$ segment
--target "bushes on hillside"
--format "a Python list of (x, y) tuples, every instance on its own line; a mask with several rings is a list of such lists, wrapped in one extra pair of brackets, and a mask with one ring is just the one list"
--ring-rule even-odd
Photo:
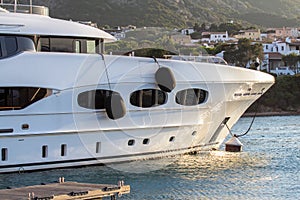
[(258, 112), (270, 112), (293, 111), (300, 111), (300, 75), (295, 75), (297, 76), (280, 76), (276, 78), (276, 83), (256, 102), (247, 110), (250, 112), (255, 112), (255, 111), (258, 105)]

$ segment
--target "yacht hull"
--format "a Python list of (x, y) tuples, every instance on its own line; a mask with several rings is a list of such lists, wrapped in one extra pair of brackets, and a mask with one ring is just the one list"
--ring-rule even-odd
[[(47, 82), (41, 80), (33, 83), (32, 79), (28, 75), (20, 76), (22, 85), (17, 81), (8, 81), (10, 86), (33, 86), (49, 88), (56, 88), (52, 95), (21, 110), (1, 111), (0, 116), (1, 125), (0, 146), (2, 153), (2, 160), (0, 160), (0, 173), (25, 171), (115, 163), (157, 158), (198, 151), (218, 149), (228, 134), (228, 130), (225, 123), (231, 128), (251, 104), (263, 94), (275, 82), (272, 77), (261, 72), (219, 65), (187, 62), (159, 60), (160, 64), (169, 68), (175, 72), (176, 86), (174, 90), (168, 94), (167, 101), (164, 105), (146, 108), (131, 105), (130, 96), (134, 91), (143, 88), (158, 88), (153, 76), (157, 68), (157, 64), (151, 59), (107, 56), (102, 60), (100, 56), (83, 57), (85, 65), (81, 62), (62, 74), (58, 74)], [(105, 110), (95, 110), (82, 108), (78, 103), (78, 97), (80, 93), (97, 88), (110, 89), (119, 92), (124, 99), (127, 110), (126, 114), (123, 118), (116, 120), (109, 119)], [(191, 106), (177, 105), (176, 100), (176, 93), (186, 88), (200, 88), (208, 92), (208, 96), (202, 104)], [(23, 65), (36, 54), (26, 53), (22, 55)], [(46, 69), (48, 61), (39, 67)], [(44, 73), (42, 69), (39, 77), (43, 77)], [(51, 72), (56, 74), (55, 66)], [(47, 59), (52, 60), (51, 56), (47, 55)], [(5, 130), (14, 130), (6, 133)], [(17, 64), (12, 66), (17, 68)], [(77, 74), (74, 79), (73, 74)]]

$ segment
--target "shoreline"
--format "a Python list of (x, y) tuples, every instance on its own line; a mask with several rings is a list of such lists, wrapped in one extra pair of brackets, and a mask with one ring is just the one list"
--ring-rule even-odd
[(298, 111), (293, 111), (295, 112), (289, 111), (283, 111), (281, 112), (264, 112), (252, 113), (254, 112), (245, 113), (241, 116), (244, 117), (251, 117), (255, 116), (255, 115), (259, 117), (272, 116), (293, 116), (300, 115), (300, 112)]

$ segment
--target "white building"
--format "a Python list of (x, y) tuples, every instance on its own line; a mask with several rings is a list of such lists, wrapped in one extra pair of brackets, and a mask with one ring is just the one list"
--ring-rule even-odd
[(120, 28), (122, 27), (118, 26), (113, 29), (107, 29), (103, 30), (114, 36), (117, 40), (121, 40), (126, 38), (126, 34), (124, 30)]
[[(282, 74), (287, 74), (292, 75), (294, 74), (290, 72), (291, 69), (287, 67), (289, 66), (284, 66), (285, 64), (282, 59), (283, 54), (284, 55), (288, 55), (293, 53), (297, 55), (300, 55), (300, 43), (298, 42), (294, 42), (288, 38), (287, 38), (285, 42), (279, 41), (278, 41), (271, 43), (267, 43), (263, 44), (263, 49), (265, 54), (265, 58), (264, 62), (266, 67), (268, 71), (271, 71), (279, 75)], [(299, 68), (300, 64), (299, 62), (296, 67)]]
[(218, 43), (219, 42), (225, 42), (230, 40), (232, 39), (228, 37), (228, 33), (227, 31), (225, 32), (204, 32), (202, 33), (202, 37), (201, 41), (203, 42), (207, 42), (209, 43), (214, 42)]
[(285, 42), (277, 41), (276, 42), (270, 43), (264, 43), (263, 46), (264, 53), (269, 53), (274, 52), (279, 53), (283, 55), (287, 55), (293, 53), (300, 55), (300, 53), (299, 48), (300, 44), (297, 45), (297, 44), (289, 42)]
[(194, 29), (195, 28), (189, 28), (185, 29), (182, 29), (181, 32), (182, 35), (189, 35), (195, 32)]

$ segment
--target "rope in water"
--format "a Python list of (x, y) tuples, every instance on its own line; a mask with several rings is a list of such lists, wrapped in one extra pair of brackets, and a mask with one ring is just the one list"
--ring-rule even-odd
[(256, 110), (252, 120), (246, 132), (242, 134), (238, 135), (237, 134), (233, 134), (231, 130), (228, 126), (226, 122), (225, 125), (227, 128), (229, 132), (232, 136), (237, 138), (242, 137), (248, 134), (250, 131), (253, 125), (258, 112), (258, 106), (259, 104), (257, 103), (256, 107), (255, 111)]

